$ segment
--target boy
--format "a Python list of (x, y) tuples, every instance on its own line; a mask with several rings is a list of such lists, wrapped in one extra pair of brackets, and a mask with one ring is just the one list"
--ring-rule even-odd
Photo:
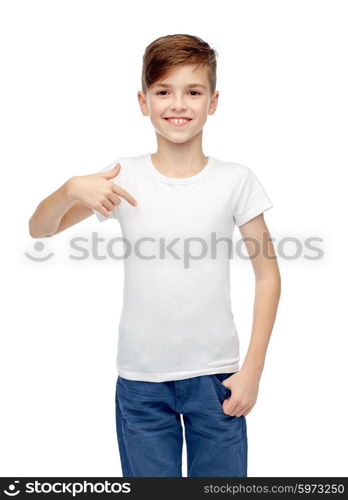
[[(182, 415), (184, 423), (187, 451), (187, 477), (247, 477), (247, 441), (246, 416), (255, 404), (267, 347), (275, 319), (280, 293), (280, 275), (273, 247), (262, 213), (273, 206), (260, 182), (248, 167), (204, 156), (202, 149), (203, 127), (208, 116), (215, 113), (219, 94), (216, 90), (216, 53), (207, 43), (195, 36), (179, 34), (160, 37), (147, 47), (143, 58), (142, 91), (138, 92), (139, 105), (144, 116), (149, 116), (156, 132), (157, 153), (119, 159), (95, 174), (73, 177), (40, 204), (30, 220), (30, 234), (34, 237), (56, 234), (95, 213), (99, 220), (118, 219), (126, 243), (124, 301), (119, 327), (117, 363), (118, 375), (116, 389), (116, 426), (123, 476), (181, 477), (182, 473)], [(235, 223), (239, 228), (252, 261), (256, 282), (253, 324), (250, 344), (243, 365), (239, 369), (239, 340), (230, 305), (229, 258), (233, 230)]]

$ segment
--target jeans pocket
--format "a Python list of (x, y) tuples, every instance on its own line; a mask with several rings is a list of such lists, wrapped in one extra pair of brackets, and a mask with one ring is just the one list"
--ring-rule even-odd
[(216, 385), (225, 390), (226, 393), (230, 394), (231, 392), (231, 391), (228, 387), (223, 384), (222, 385), (222, 381), (234, 374), (237, 372), (233, 372), (229, 373), (225, 373), (213, 374), (212, 377)]

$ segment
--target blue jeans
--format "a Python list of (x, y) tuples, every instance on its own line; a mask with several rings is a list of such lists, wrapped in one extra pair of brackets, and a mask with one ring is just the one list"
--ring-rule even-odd
[(123, 477), (182, 477), (182, 460), (183, 430), (180, 413), (183, 417), (187, 454), (187, 477), (247, 477), (247, 429), (245, 416), (236, 417), (225, 414), (222, 408), (223, 401), (231, 395), (231, 391), (220, 382), (234, 373), (221, 373), (217, 374), (163, 382), (149, 382), (129, 380), (118, 376), (116, 387), (116, 429)]

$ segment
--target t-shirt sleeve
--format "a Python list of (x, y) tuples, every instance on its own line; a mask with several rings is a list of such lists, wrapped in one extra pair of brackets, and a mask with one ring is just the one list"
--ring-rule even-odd
[[(107, 221), (105, 220), (115, 219), (119, 220), (118, 211), (118, 206), (117, 206), (113, 208), (113, 210), (106, 216), (102, 215), (98, 210), (93, 209), (94, 214), (95, 214), (100, 222)], [(105, 172), (111, 169), (118, 163), (120, 163), (120, 159), (118, 159), (113, 162), (102, 168), (98, 173)], [(111, 179), (109, 179), (113, 182), (120, 178), (120, 174), (115, 177)]]
[(241, 174), (240, 182), (233, 216), (235, 223), (238, 227), (245, 223), (254, 217), (273, 207), (272, 203), (260, 181), (249, 167), (243, 166)]

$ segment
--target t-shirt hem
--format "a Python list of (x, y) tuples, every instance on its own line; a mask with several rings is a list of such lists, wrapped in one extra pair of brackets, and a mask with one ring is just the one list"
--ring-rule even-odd
[(221, 373), (227, 373), (239, 371), (239, 366), (238, 362), (226, 366), (211, 368), (203, 370), (182, 372), (156, 373), (152, 373), (150, 374), (142, 372), (136, 372), (124, 369), (120, 367), (116, 368), (120, 377), (131, 380), (141, 381), (156, 382), (162, 382), (176, 380), (183, 380), (183, 379), (209, 375)]

